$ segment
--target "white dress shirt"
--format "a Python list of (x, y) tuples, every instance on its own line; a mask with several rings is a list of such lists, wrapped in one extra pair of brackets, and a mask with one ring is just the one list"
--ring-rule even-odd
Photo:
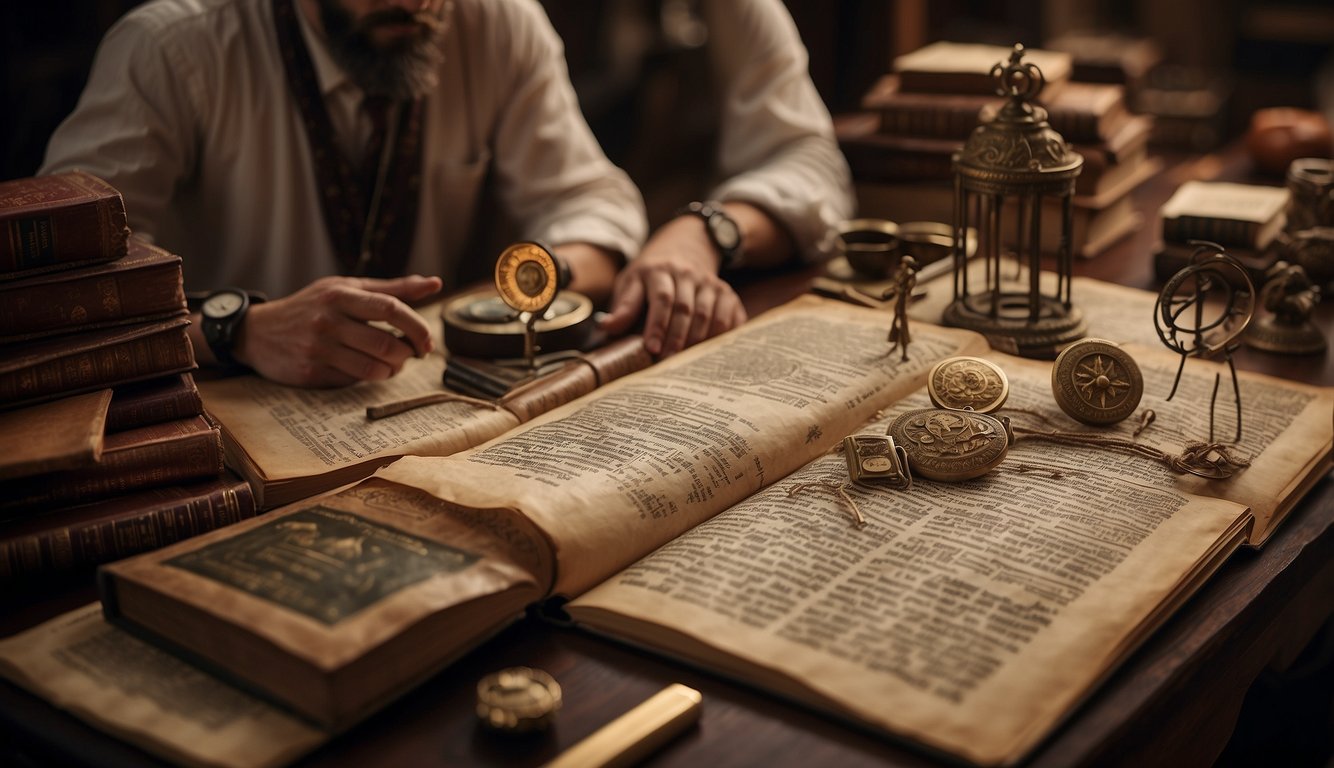
[(808, 55), (789, 13), (780, 0), (702, 0), (701, 12), (708, 30), (707, 48), (715, 78), (722, 91), (717, 166), (720, 183), (710, 194), (712, 199), (744, 201), (763, 209), (789, 229), (802, 257), (813, 262), (832, 255), (832, 234), (839, 223), (854, 216), (855, 206), (849, 168), (834, 138), (831, 116), (810, 79)]
[[(271, 0), (152, 0), (129, 13), (106, 34), (77, 108), (52, 135), (41, 174), (80, 168), (108, 180), (124, 194), (131, 229), (182, 256), (188, 291), (234, 285), (283, 296), (340, 269), (326, 230), (301, 115), (290, 97), (272, 18)], [(647, 232), (642, 199), (626, 175), (606, 159), (579, 111), (559, 41), (540, 6), (532, 0), (451, 0), (439, 84), (424, 101), (422, 198), (408, 272), (442, 276), (448, 290), (463, 259), (493, 260), (496, 254), (464, 253), (485, 176), (490, 168), (501, 205), (525, 237), (550, 243), (589, 242), (633, 257)], [(302, 20), (304, 34), (340, 145), (351, 151), (370, 129), (357, 123), (362, 95), (330, 58), (318, 36)]]

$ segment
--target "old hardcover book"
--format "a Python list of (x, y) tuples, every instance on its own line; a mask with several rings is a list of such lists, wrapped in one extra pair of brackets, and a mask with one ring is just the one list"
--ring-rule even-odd
[(86, 172), (74, 171), (69, 173), (0, 182), (0, 279), (37, 272), (118, 259), (126, 254), (129, 231), (123, 199), (118, 191), (108, 183)]
[(134, 490), (218, 477), (224, 471), (220, 431), (201, 415), (188, 418), (146, 426), (106, 435), (98, 462), (88, 466), (31, 476), (7, 483), (5, 497), (0, 500), (0, 520), (41, 513), (56, 507), (102, 499)]
[[(442, 386), (446, 358), (441, 352), (408, 361), (400, 373), (387, 381), (364, 383), (343, 389), (315, 390), (282, 386), (252, 375), (198, 383), (205, 407), (222, 428), (227, 464), (251, 483), (262, 510), (282, 505), (368, 476), (378, 468), (405, 455), (446, 455), (480, 444), (540, 414), (627, 373), (649, 366), (652, 360), (636, 336), (588, 353), (563, 369), (493, 401), (453, 393)], [(368, 417), (368, 406), (390, 414), (379, 418)], [(400, 410), (399, 406), (424, 402), (429, 404)], [(437, 336), (435, 350), (444, 349), (443, 340)]]
[[(965, 140), (983, 120), (992, 118), (1004, 100), (993, 92), (985, 95), (903, 91), (899, 86), (899, 74), (888, 74), (879, 79), (861, 100), (861, 108), (878, 112), (881, 118), (880, 131), (888, 134)], [(1041, 95), (1039, 102), (1047, 110), (1049, 124), (1069, 142), (1093, 144), (1106, 141), (1128, 116), (1123, 86), (1072, 82)]]
[[(536, 419), (499, 439), (452, 457), (405, 457), (362, 483), (196, 539), (102, 568), (100, 579), (105, 613), (331, 728), (343, 727), (431, 673), (541, 597), (563, 598), (575, 624), (737, 677), (763, 689), (981, 766), (1017, 763), (1239, 546), (1262, 543), (1302, 495), (1329, 469), (1334, 437), (1334, 391), (1242, 373), (1245, 437), (1235, 448), (1251, 465), (1225, 483), (1175, 473), (1162, 461), (1208, 433), (1207, 399), (1220, 366), (1191, 360), (1173, 403), (1166, 402), (1178, 359), (1158, 349), (1130, 348), (1145, 376), (1145, 407), (1159, 414), (1154, 426), (1136, 437), (1132, 422), (1101, 429), (1082, 427), (1064, 415), (1051, 398), (1051, 365), (985, 351), (980, 336), (927, 325), (915, 327), (910, 361), (885, 354), (885, 313), (806, 298)], [(959, 353), (983, 354), (1006, 370), (1011, 386), (1006, 411), (1019, 437), (1002, 464), (979, 479), (953, 484), (921, 480), (905, 492), (850, 485), (844, 457), (830, 450), (851, 433), (878, 433), (900, 414), (929, 406), (923, 380), (934, 361)], [(1071, 447), (1036, 436), (1053, 428), (1138, 444)], [(848, 499), (867, 521), (859, 528)]]
[(186, 332), (189, 320), (183, 308), (180, 314), (171, 318), (43, 339), (7, 346), (0, 358), (0, 410), (26, 405), (93, 390), (193, 370), (196, 366), (192, 347)]
[(134, 428), (201, 415), (203, 411), (202, 401), (192, 374), (183, 373), (116, 387), (107, 410), (106, 431), (112, 433)]
[(0, 482), (38, 474), (93, 465), (100, 459), (109, 404), (112, 398), (112, 390), (100, 390), (42, 404), (0, 413), (0, 433), (10, 446), (0, 457)]
[(1282, 229), (1286, 221), (1285, 211), (1289, 196), (1287, 188), (1222, 182), (1188, 181), (1178, 188), (1160, 210), (1163, 241), (1184, 243), (1193, 240), (1206, 240), (1225, 246), (1235, 246), (1263, 250)]
[(57, 271), (0, 284), (0, 345), (27, 339), (169, 317), (185, 308), (180, 257), (136, 238), (131, 238), (128, 255), (110, 262), (76, 269)]
[(148, 551), (255, 516), (256, 508), (248, 483), (227, 475), (207, 480), (144, 490), (89, 503), (49, 511), (0, 525), (0, 581), (25, 581), (51, 574), (91, 569), (97, 565)]
[[(894, 58), (893, 69), (898, 76), (900, 89), (906, 92), (975, 94), (990, 95), (995, 93), (996, 83), (990, 72), (996, 64), (1007, 65), (1012, 49), (1004, 46), (939, 41)], [(1053, 89), (1062, 86), (1070, 77), (1072, 62), (1070, 54), (1036, 49), (1025, 49), (1023, 60), (1039, 67), (1048, 87)]]

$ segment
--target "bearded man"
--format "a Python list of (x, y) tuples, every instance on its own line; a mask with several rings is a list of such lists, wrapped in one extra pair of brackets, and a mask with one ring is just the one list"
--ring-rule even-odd
[(642, 199), (626, 175), (606, 159), (579, 111), (558, 39), (536, 0), (151, 0), (123, 17), (105, 36), (79, 104), (51, 137), (41, 174), (80, 168), (107, 180), (122, 192), (133, 231), (182, 256), (187, 291), (214, 291), (190, 330), (199, 361), (242, 364), (279, 383), (331, 387), (393, 376), (408, 357), (430, 349), (429, 327), (410, 305), (440, 291), (455, 289), (463, 261), (493, 256), (467, 252), (470, 231), (488, 174), (506, 216), (520, 227), (520, 236), (549, 244), (571, 266), (573, 289), (605, 302), (619, 265), (633, 256), (647, 234)]

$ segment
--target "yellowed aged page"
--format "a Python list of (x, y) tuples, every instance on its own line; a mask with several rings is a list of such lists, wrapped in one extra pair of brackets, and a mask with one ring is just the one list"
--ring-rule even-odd
[[(1118, 473), (1145, 458), (1115, 455), (1098, 467), (1054, 444), (1020, 440), (999, 468), (978, 479), (954, 484), (918, 480), (910, 490), (866, 489), (850, 484), (843, 456), (830, 453), (658, 550), (567, 606), (575, 622), (680, 656), (980, 765), (1007, 765), (1023, 758), (1164, 616), (1163, 606), (1173, 605), (1240, 544), (1249, 522), (1244, 506), (1191, 496)], [(1036, 381), (1012, 379), (1012, 400), (1038, 401)], [(841, 487), (869, 522), (858, 529)], [(894, 411), (928, 406), (920, 392)], [(893, 413), (859, 431), (882, 434)]]
[(184, 765), (257, 768), (287, 764), (326, 741), (329, 735), (251, 696), (104, 622), (98, 604), (91, 604), (0, 642), (0, 673), (18, 685), (98, 727), (167, 760)]
[[(1224, 498), (1249, 507), (1256, 521), (1249, 544), (1261, 544), (1303, 494), (1329, 470), (1334, 437), (1334, 389), (1239, 371), (1243, 429), (1241, 442), (1233, 443), (1237, 421), (1230, 374), (1225, 365), (1196, 359), (1187, 360), (1176, 394), (1167, 401), (1180, 360), (1166, 351), (1127, 345), (1123, 348), (1136, 360), (1144, 379), (1144, 393), (1137, 412), (1120, 424), (1099, 428), (1079, 424), (1055, 407), (1051, 389), (1051, 364), (992, 353), (989, 357), (1000, 364), (1012, 382), (1027, 382), (1027, 386), (1012, 386), (1011, 395), (1000, 415), (1009, 414), (1016, 429), (1077, 433), (1136, 443), (1171, 456), (1181, 455), (1188, 444), (1209, 442), (1209, 403), (1217, 373), (1220, 377), (1215, 414), (1214, 439), (1251, 464), (1227, 480), (1213, 480), (1170, 470), (1166, 464), (1110, 448), (1065, 445), (1061, 453), (1077, 465), (1188, 493)], [(1135, 437), (1134, 432), (1148, 409), (1156, 415), (1152, 424)], [(1020, 433), (1019, 444), (1035, 439)], [(1031, 412), (1041, 412), (1044, 418), (1035, 418)]]
[(365, 408), (443, 391), (444, 355), (437, 351), (421, 359), (409, 359), (399, 374), (388, 380), (332, 389), (313, 389), (283, 386), (252, 375), (213, 381), (200, 381), (198, 385), (206, 410), (221, 423), (231, 464), (251, 481), (263, 508), (279, 505), (365, 477), (381, 466), (403, 455), (448, 455), (483, 442), (519, 424), (517, 417), (505, 410), (467, 401), (443, 402), (377, 420), (366, 419)]
[(554, 545), (558, 567), (555, 592), (577, 595), (647, 552), (792, 471), (836, 443), (878, 411), (921, 386), (930, 367), (943, 357), (985, 349), (982, 337), (963, 331), (914, 324), (908, 362), (888, 350), (890, 314), (813, 297), (801, 298), (739, 328), (668, 359), (648, 371), (626, 377), (478, 449), (448, 458), (407, 458), (382, 471), (382, 477), (424, 489), (438, 497), (467, 507), (518, 509), (546, 533)]

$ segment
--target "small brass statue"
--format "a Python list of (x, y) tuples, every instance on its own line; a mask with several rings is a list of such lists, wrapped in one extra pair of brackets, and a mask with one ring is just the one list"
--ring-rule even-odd
[(1315, 354), (1323, 352), (1328, 347), (1323, 333), (1310, 319), (1321, 298), (1321, 290), (1311, 279), (1301, 265), (1278, 261), (1265, 271), (1266, 280), (1260, 294), (1261, 305), (1271, 314), (1258, 319), (1247, 328), (1245, 343), (1254, 348), (1282, 354)]
[(904, 255), (901, 260), (894, 277), (895, 285), (893, 289), (896, 296), (894, 316), (888, 336), (891, 353), (896, 348), (901, 349), (901, 361), (908, 361), (908, 346), (911, 341), (908, 314), (908, 307), (916, 286), (917, 261), (912, 257)]

